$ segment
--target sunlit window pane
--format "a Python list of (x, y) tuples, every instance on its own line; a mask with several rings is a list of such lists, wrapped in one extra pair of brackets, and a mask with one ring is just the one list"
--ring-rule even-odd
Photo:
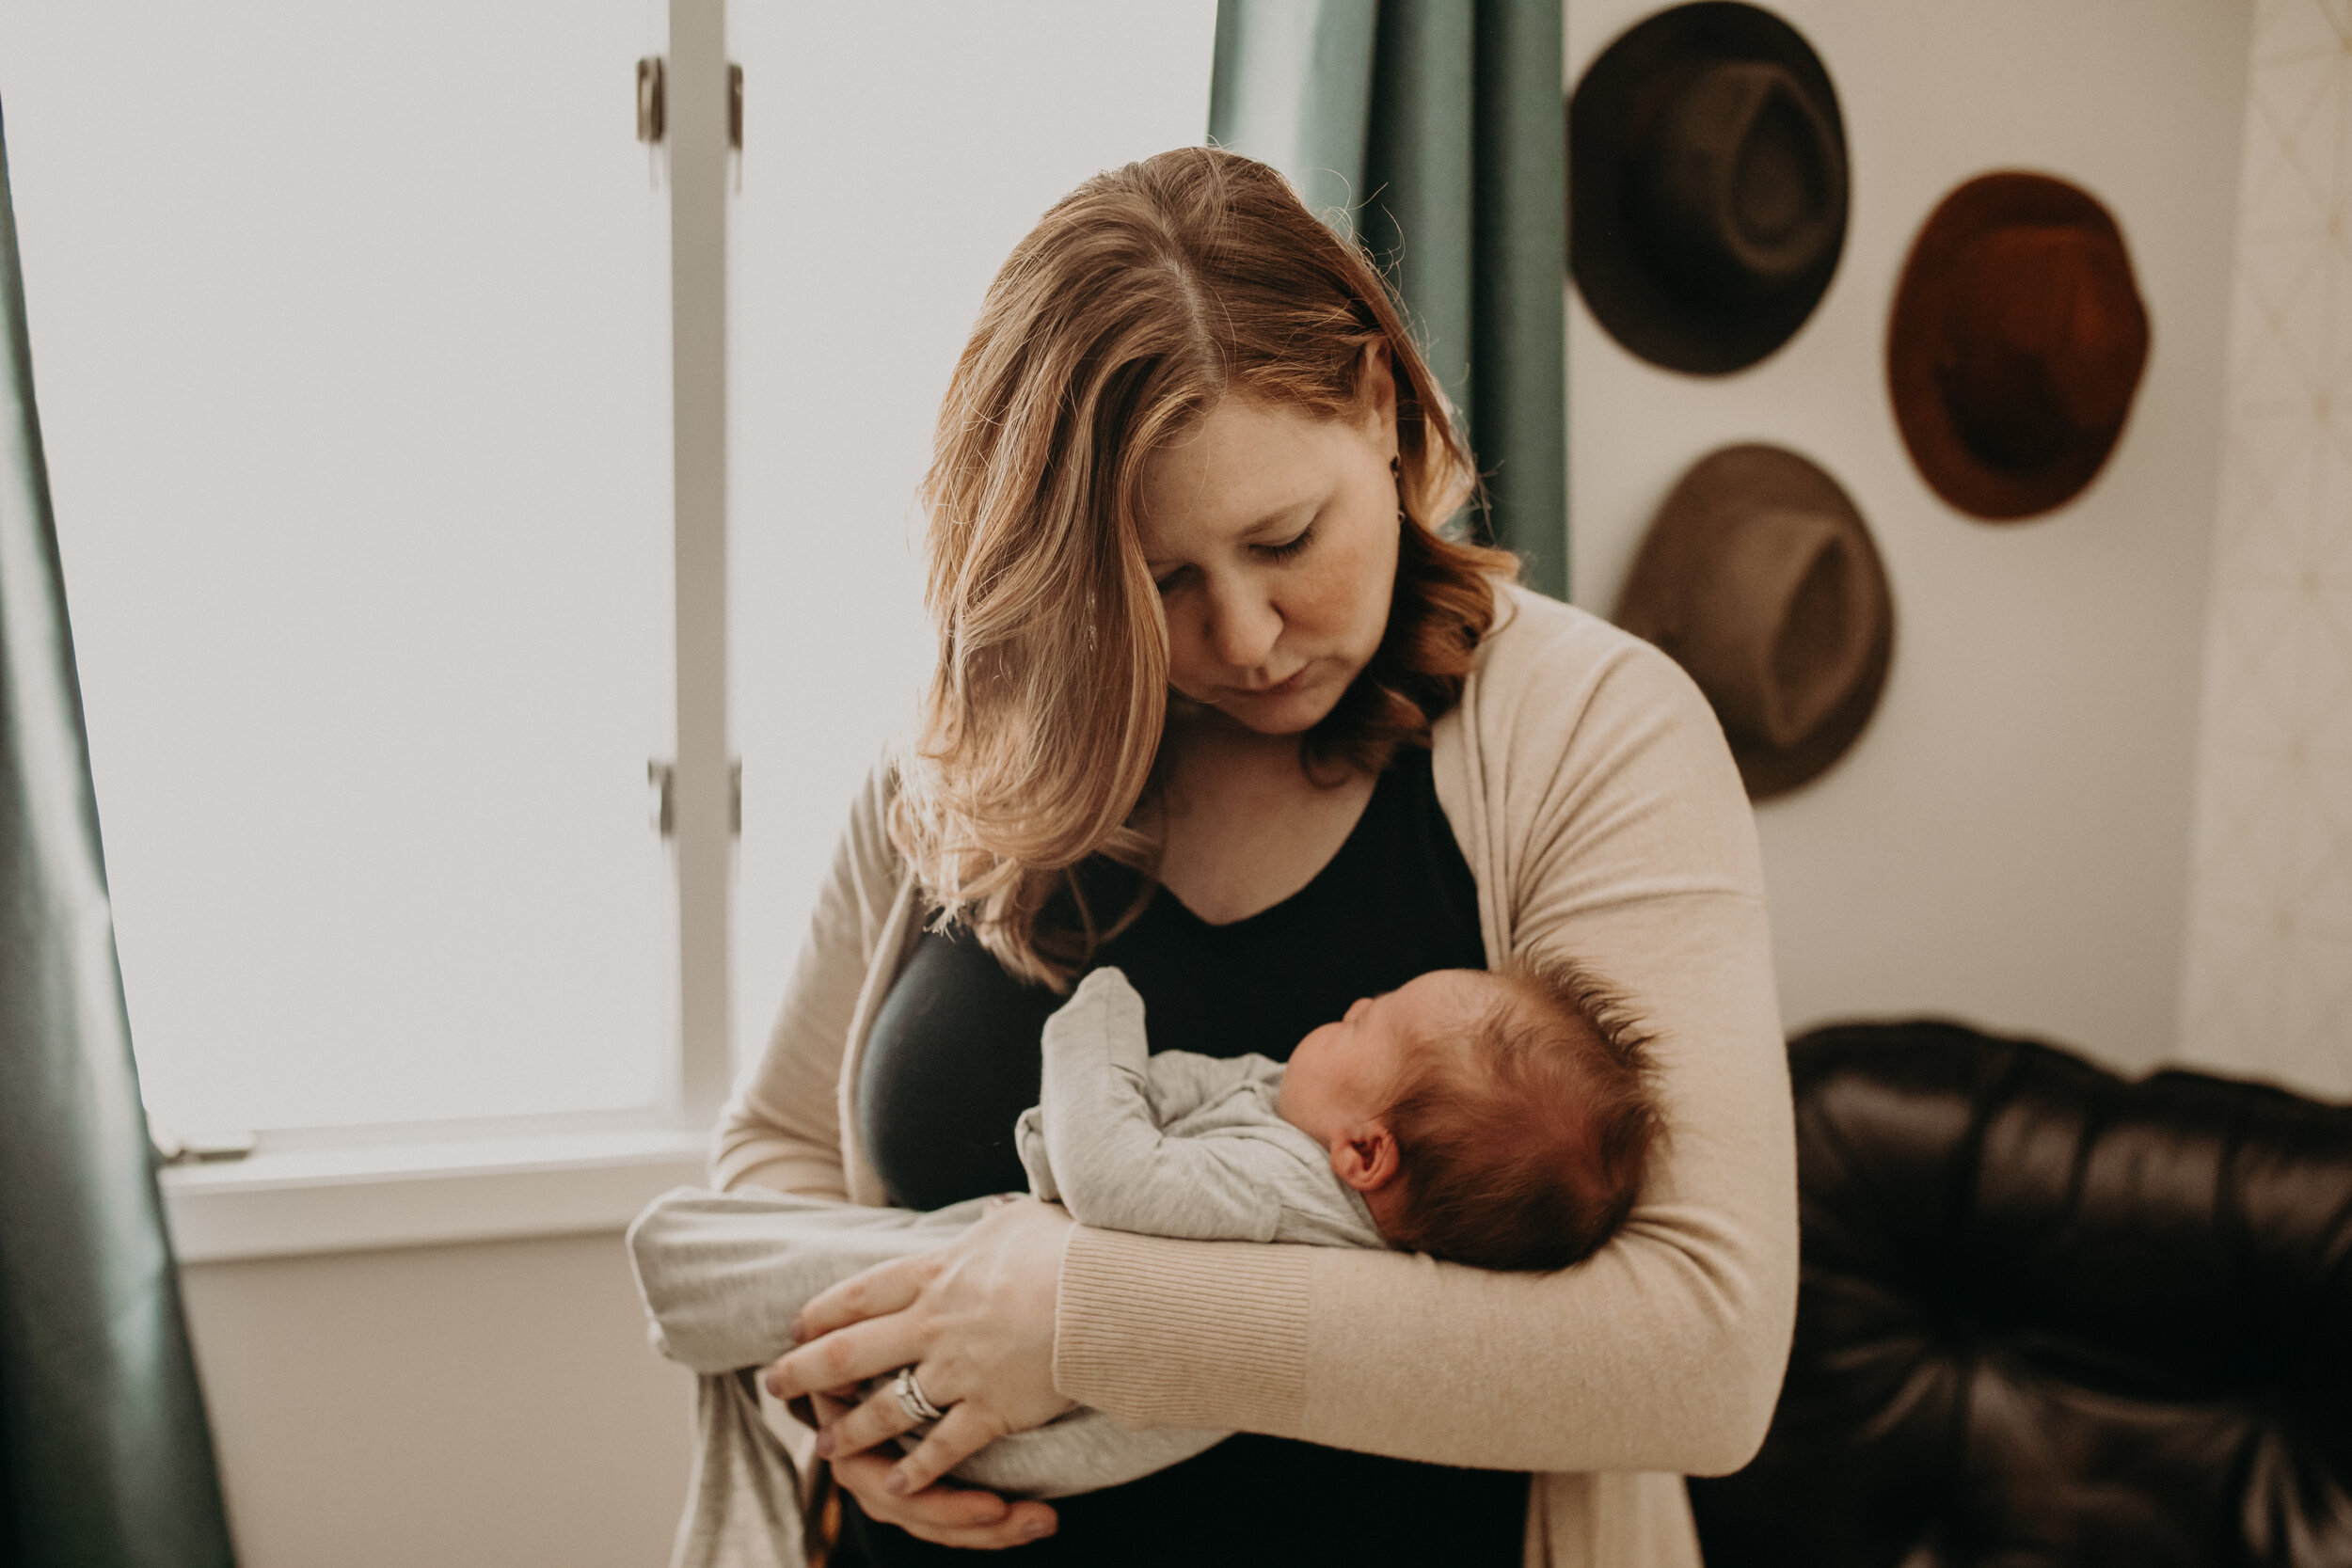
[(1208, 108), (1215, 0), (966, 4), (931, 0), (835, 6), (739, 0), (731, 12), (732, 50), (747, 68), (749, 128), (734, 230), (731, 604), (734, 720), (744, 762), (745, 818), (738, 892), (738, 1050), (755, 1051), (772, 1016), (850, 796), (889, 736), (903, 731), (930, 649), (920, 614), (914, 502), (939, 401), (989, 281), (1013, 245), (1053, 201), (1096, 170), (1203, 138)]
[(666, 751), (670, 660), (666, 200), (633, 134), (632, 61), (660, 45), (662, 10), (645, 0), (405, 0), (394, 6), (218, 0), (200, 6), (75, 0), (0, 8), (0, 79), (35, 360), (133, 1029), (151, 1112), (181, 1130), (345, 1123), (637, 1106), (659, 1101), (671, 1076), (670, 894), (646, 809), (645, 761)]

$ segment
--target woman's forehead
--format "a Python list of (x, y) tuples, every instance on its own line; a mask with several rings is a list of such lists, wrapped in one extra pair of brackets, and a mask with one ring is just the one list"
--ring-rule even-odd
[(1148, 546), (1155, 543), (1174, 548), (1214, 537), (1238, 536), (1318, 500), (1335, 478), (1347, 426), (1293, 408), (1228, 395), (1190, 428), (1148, 459), (1142, 478), (1138, 526)]

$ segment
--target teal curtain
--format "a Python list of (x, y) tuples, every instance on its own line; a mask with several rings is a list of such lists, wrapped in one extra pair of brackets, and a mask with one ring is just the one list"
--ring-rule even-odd
[(1568, 594), (1565, 378), (1565, 161), (1561, 0), (1219, 0), (1210, 126), (1212, 140), (1282, 168), (1313, 209), (1361, 241), (1396, 281), (1434, 371), (1459, 412), (1488, 484), (1490, 536), (1523, 555), (1528, 584), (1563, 599)]
[(0, 135), (0, 313), (6, 361), (0, 387), (0, 1563), (52, 1568), (213, 1568), (233, 1560), (161, 1208), (121, 996), (77, 683), (34, 399), (19, 253)]

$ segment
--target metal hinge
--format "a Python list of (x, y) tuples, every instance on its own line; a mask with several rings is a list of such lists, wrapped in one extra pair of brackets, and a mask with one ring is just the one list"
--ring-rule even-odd
[[(666, 840), (675, 835), (675, 765), (660, 759), (648, 759), (648, 782), (654, 793), (652, 824), (660, 836)], [(732, 837), (740, 838), (742, 827), (742, 765), (739, 758), (730, 767), (730, 830)]]
[[(666, 133), (666, 70), (662, 56), (647, 55), (637, 60), (635, 84), (636, 140), (651, 145), (663, 142)], [(738, 152), (743, 149), (744, 73), (742, 66), (731, 62), (728, 68), (727, 124), (729, 147)]]
[(660, 55), (647, 55), (636, 62), (636, 94), (637, 139), (647, 144), (660, 144), (664, 138), (666, 128), (666, 96), (664, 61)]

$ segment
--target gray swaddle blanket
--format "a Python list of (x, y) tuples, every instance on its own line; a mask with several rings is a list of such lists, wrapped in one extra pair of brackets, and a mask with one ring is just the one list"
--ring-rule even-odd
[[(1087, 1225), (1184, 1238), (1384, 1246), (1363, 1198), (1336, 1179), (1324, 1148), (1275, 1114), (1282, 1067), (1258, 1054), (1218, 1059), (1182, 1052), (1149, 1053), (1142, 1001), (1118, 970), (1089, 974), (1043, 1030), (1041, 1102), (1020, 1117), (1015, 1138), (1033, 1190)], [(984, 1197), (929, 1213), (798, 1197), (753, 1188), (725, 1194), (681, 1188), (658, 1198), (631, 1226), (628, 1243), (659, 1351), (702, 1374), (697, 1420), (700, 1444), (675, 1563), (700, 1568), (736, 1568), (798, 1561), (799, 1529), (780, 1530), (778, 1486), (797, 1497), (797, 1469), (758, 1412), (755, 1370), (791, 1348), (791, 1324), (807, 1300), (872, 1265), (930, 1250), (961, 1235), (987, 1209)], [(1123, 1483), (1194, 1455), (1229, 1434), (1220, 1431), (1128, 1427), (1083, 1407), (1041, 1428), (1001, 1438), (951, 1472), (959, 1481), (1000, 1492), (1051, 1497)]]

